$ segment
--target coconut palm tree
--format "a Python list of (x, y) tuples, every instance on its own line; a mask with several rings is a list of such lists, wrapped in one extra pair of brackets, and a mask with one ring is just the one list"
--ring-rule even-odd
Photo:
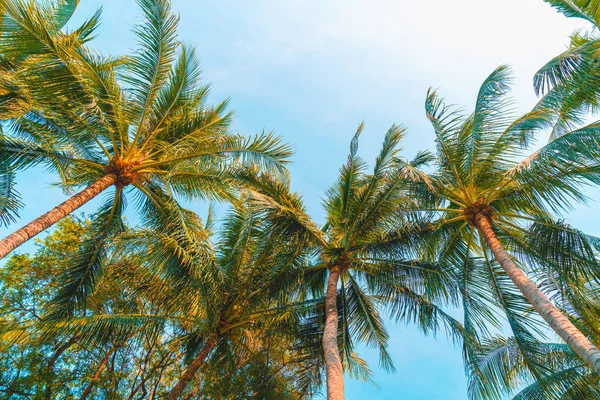
[[(552, 111), (539, 108), (514, 120), (507, 95), (510, 88), (510, 76), (506, 66), (500, 66), (484, 81), (479, 91), (474, 112), (467, 117), (447, 106), (434, 91), (429, 91), (426, 102), (426, 113), (435, 131), (437, 146), (437, 170), (429, 178), (437, 204), (431, 208), (437, 216), (426, 253), (441, 262), (451, 262), (461, 270), (465, 306), (465, 327), (485, 329), (484, 318), (489, 312), (490, 301), (505, 311), (516, 339), (525, 346), (534, 327), (533, 318), (523, 318), (529, 304), (550, 326), (591, 368), (600, 374), (600, 351), (560, 311), (530, 278), (541, 280), (553, 277), (564, 291), (579, 289), (583, 278), (590, 280), (597, 277), (598, 265), (594, 254), (599, 244), (597, 239), (586, 235), (554, 217), (553, 213), (568, 209), (571, 201), (585, 201), (584, 185), (600, 183), (600, 146), (597, 140), (600, 124), (594, 123), (561, 136), (531, 154), (527, 153), (534, 133), (548, 126), (552, 120)], [(535, 371), (542, 364), (532, 359), (529, 366)]]
[[(259, 345), (261, 336), (265, 329), (271, 329), (271, 336), (276, 329), (282, 332), (296, 330), (297, 313), (293, 295), (299, 282), (298, 273), (305, 263), (306, 253), (293, 242), (269, 233), (257, 215), (247, 208), (238, 208), (229, 214), (221, 231), (220, 238), (215, 248), (214, 275), (207, 283), (200, 283), (205, 304), (204, 309), (196, 314), (187, 338), (193, 357), (169, 395), (168, 399), (178, 399), (196, 374), (202, 369), (211, 353), (220, 359), (219, 365), (226, 364), (225, 360), (237, 357), (245, 350), (252, 352), (260, 351), (260, 346), (252, 350), (253, 345)], [(313, 308), (312, 301), (297, 307)], [(300, 381), (306, 377), (299, 376)]]
[(538, 95), (545, 94), (540, 105), (545, 107), (551, 106), (557, 111), (558, 117), (551, 135), (551, 139), (561, 136), (583, 122), (586, 116), (590, 111), (595, 112), (600, 104), (600, 60), (597, 55), (600, 48), (600, 37), (597, 32), (600, 25), (600, 15), (598, 11), (600, 4), (597, 0), (544, 0), (568, 17), (579, 18), (591, 24), (591, 28), (586, 32), (576, 31), (571, 37), (570, 45), (566, 51), (552, 59), (537, 72), (534, 78), (534, 87)]
[(409, 211), (418, 207), (411, 189), (413, 184), (423, 184), (425, 176), (418, 168), (430, 159), (429, 154), (420, 152), (411, 163), (399, 157), (399, 144), (405, 129), (394, 125), (387, 133), (372, 173), (367, 173), (365, 163), (357, 154), (359, 136), (364, 127), (361, 123), (352, 141), (347, 163), (342, 166), (338, 180), (327, 192), (325, 201), (326, 223), (320, 229), (306, 213), (299, 195), (291, 192), (285, 183), (249, 174), (246, 185), (255, 208), (262, 213), (270, 231), (306, 244), (314, 254), (312, 262), (305, 270), (307, 296), (325, 296), (325, 312), (321, 338), (326, 370), (327, 398), (336, 400), (344, 398), (344, 369), (352, 374), (352, 368), (357, 362), (353, 352), (356, 340), (379, 348), (381, 366), (389, 370), (394, 367), (386, 349), (388, 337), (379, 309), (384, 305), (388, 306), (393, 318), (418, 324), (425, 332), (434, 331), (443, 324), (455, 338), (461, 338), (464, 332), (461, 325), (437, 306), (456, 303), (460, 295), (452, 268), (415, 260), (418, 238), (413, 229), (418, 223), (407, 218)]
[[(135, 30), (140, 45), (131, 57), (108, 57), (100, 55), (87, 45), (99, 23), (100, 13), (95, 14), (79, 28), (65, 34), (53, 22), (53, 12), (30, 1), (10, 0), (3, 3), (5, 14), (1, 32), (0, 51), (8, 65), (3, 71), (4, 90), (11, 93), (0, 106), (0, 119), (4, 120), (4, 132), (0, 137), (0, 158), (6, 164), (4, 170), (11, 173), (36, 165), (44, 165), (59, 174), (62, 187), (68, 190), (84, 186), (82, 191), (0, 241), (0, 258), (109, 188), (114, 188), (114, 193), (99, 213), (98, 244), (118, 227), (125, 203), (125, 192), (135, 192), (143, 213), (150, 207), (161, 214), (164, 202), (173, 201), (173, 196), (189, 199), (205, 198), (226, 199), (233, 197), (231, 166), (237, 164), (256, 164), (281, 172), (291, 151), (272, 134), (261, 134), (251, 139), (227, 131), (232, 114), (226, 111), (226, 101), (214, 106), (207, 104), (209, 86), (201, 82), (199, 64), (194, 50), (180, 45), (176, 35), (178, 17), (171, 12), (169, 0), (139, 0), (145, 19)], [(93, 264), (99, 249), (96, 245), (90, 247), (88, 265)]]

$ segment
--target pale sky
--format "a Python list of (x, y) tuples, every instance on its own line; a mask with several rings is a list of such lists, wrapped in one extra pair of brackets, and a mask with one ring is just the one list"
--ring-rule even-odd
[[(515, 77), (514, 95), (523, 113), (536, 102), (531, 82), (535, 71), (566, 48), (569, 33), (586, 26), (585, 22), (563, 17), (541, 0), (432, 0), (428, 1), (288, 0), (223, 0), (217, 1), (173, 0), (173, 10), (181, 14), (180, 39), (197, 48), (204, 70), (204, 78), (213, 84), (212, 98), (216, 101), (229, 97), (236, 116), (234, 127), (245, 134), (274, 129), (297, 149), (291, 169), (293, 186), (302, 193), (311, 213), (317, 221), (322, 222), (321, 199), (326, 188), (334, 181), (339, 167), (346, 159), (350, 140), (358, 123), (364, 119), (367, 126), (358, 149), (367, 162), (372, 163), (385, 131), (394, 123), (407, 125), (408, 133), (404, 146), (408, 156), (422, 149), (433, 149), (433, 132), (425, 117), (423, 104), (428, 86), (438, 88), (447, 101), (471, 111), (480, 83), (500, 64), (511, 64)], [(377, 369), (377, 356), (368, 350), (360, 353), (371, 362), (380, 391), (367, 383), (347, 381), (347, 399), (354, 400), (369, 398), (417, 400), (433, 399), (466, 400), (466, 385), (460, 352), (441, 334), (437, 339), (424, 337), (413, 328), (390, 324), (390, 350), (398, 371), (395, 375)], [(83, 0), (75, 18), (79, 22), (100, 6), (104, 7), (103, 25), (93, 46), (105, 53), (128, 53), (134, 46), (131, 28), (140, 16), (134, 0)], [(56, 188), (39, 190), (39, 182), (52, 183), (56, 179), (37, 169), (21, 175), (19, 188), (28, 207), (23, 214), (23, 223), (63, 200), (64, 196)], [(600, 231), (585, 215), (591, 211), (581, 207), (568, 216), (570, 222), (592, 234), (600, 235)], [(92, 213), (97, 202), (82, 209)]]

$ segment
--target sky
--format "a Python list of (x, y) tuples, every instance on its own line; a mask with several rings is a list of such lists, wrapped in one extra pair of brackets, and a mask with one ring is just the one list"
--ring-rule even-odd
[[(293, 188), (301, 192), (310, 213), (319, 222), (323, 221), (321, 201), (328, 186), (334, 182), (340, 166), (346, 160), (350, 140), (358, 124), (364, 119), (366, 126), (358, 147), (361, 155), (371, 166), (386, 131), (393, 123), (406, 125), (405, 155), (410, 156), (423, 149), (433, 149), (434, 134), (424, 114), (424, 100), (428, 87), (437, 88), (447, 101), (471, 111), (481, 82), (500, 64), (509, 64), (514, 74), (514, 95), (520, 111), (525, 112), (537, 102), (531, 83), (535, 71), (567, 47), (569, 33), (587, 26), (584, 22), (565, 18), (541, 0), (431, 0), (427, 1), (357, 0), (212, 0), (172, 0), (172, 9), (180, 14), (179, 36), (183, 42), (196, 48), (202, 61), (205, 80), (212, 83), (211, 99), (216, 102), (230, 97), (235, 114), (234, 129), (244, 135), (273, 130), (294, 146), (295, 154), (290, 168)], [(441, 333), (437, 338), (425, 337), (413, 327), (390, 323), (390, 350), (398, 372), (391, 374), (377, 369), (377, 355), (370, 349), (361, 349), (361, 355), (369, 361), (378, 385), (347, 380), (346, 395), (349, 400), (368, 398), (418, 400), (433, 399), (466, 400), (466, 384), (460, 351)], [(116, 54), (130, 53), (135, 46), (132, 27), (140, 21), (140, 11), (133, 0), (83, 0), (73, 19), (73, 26), (103, 6), (103, 22), (93, 46), (103, 53)], [(23, 224), (67, 198), (53, 185), (57, 178), (40, 168), (19, 174), (18, 188), (27, 207), (21, 215)], [(578, 207), (566, 216), (569, 222), (590, 234), (600, 235), (600, 230), (588, 216), (590, 208)], [(92, 213), (99, 201), (93, 201), (80, 210)], [(34, 243), (27, 243), (21, 251), (33, 251)], [(600, 198), (598, 191), (592, 191), (592, 200)], [(204, 205), (192, 205), (200, 213)], [(0, 234), (4, 235), (11, 230), (2, 228)]]

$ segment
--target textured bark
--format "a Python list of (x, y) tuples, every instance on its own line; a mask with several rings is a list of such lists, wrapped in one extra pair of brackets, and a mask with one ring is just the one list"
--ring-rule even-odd
[(101, 372), (104, 368), (108, 361), (111, 355), (117, 350), (117, 346), (114, 346), (107, 352), (105, 356), (101, 361), (84, 392), (80, 398), (80, 400), (84, 400), (88, 397), (91, 392), (94, 385), (97, 381), (99, 377)]
[(327, 286), (325, 305), (326, 320), (325, 325), (322, 342), (324, 353), (326, 368), (327, 394), (328, 400), (344, 400), (344, 380), (341, 359), (337, 342), (338, 326), (337, 293), (337, 285), (340, 274), (339, 267), (332, 267), (329, 271), (329, 276)]
[(600, 352), (561, 312), (515, 264), (498, 240), (487, 218), (481, 215), (476, 218), (477, 227), (500, 265), (512, 281), (519, 289), (529, 302), (550, 326), (569, 346), (574, 351), (597, 373), (600, 374)]
[(210, 352), (216, 344), (218, 339), (216, 335), (213, 334), (208, 337), (202, 349), (193, 361), (189, 365), (177, 383), (170, 392), (167, 398), (170, 400), (175, 400), (180, 399), (183, 392), (186, 386), (194, 377), (202, 365), (204, 364), (205, 360)]
[(13, 233), (6, 237), (0, 241), (0, 259), (4, 257), (13, 250), (28, 240), (54, 224), (83, 205), (109, 187), (117, 182), (117, 176), (114, 174), (108, 174), (54, 208)]

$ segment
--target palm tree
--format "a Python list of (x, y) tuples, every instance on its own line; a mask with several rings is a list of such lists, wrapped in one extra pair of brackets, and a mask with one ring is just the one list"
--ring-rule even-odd
[[(87, 46), (99, 23), (100, 13), (95, 14), (79, 28), (65, 34), (53, 24), (52, 10), (21, 0), (10, 0), (3, 3), (5, 14), (1, 33), (0, 50), (5, 62), (2, 72), (9, 96), (0, 105), (0, 118), (6, 122), (4, 132), (0, 137), (0, 156), (6, 176), (22, 169), (41, 164), (58, 173), (65, 189), (84, 187), (82, 191), (0, 241), (0, 258), (109, 188), (115, 187), (114, 193), (98, 214), (98, 245), (111, 234), (111, 230), (118, 230), (127, 191), (135, 192), (142, 213), (163, 212), (164, 202), (173, 202), (174, 195), (187, 199), (231, 199), (234, 193), (231, 183), (233, 164), (258, 165), (281, 172), (291, 150), (272, 134), (261, 134), (251, 139), (227, 131), (232, 114), (226, 111), (226, 101), (214, 106), (206, 104), (209, 86), (199, 81), (200, 71), (195, 51), (179, 44), (176, 35), (178, 17), (171, 13), (169, 0), (138, 0), (146, 21), (135, 29), (140, 46), (132, 57), (104, 57)], [(89, 250), (88, 265), (93, 264), (100, 247), (92, 245)]]
[[(304, 309), (312, 307), (312, 302), (295, 306), (293, 294), (298, 283), (298, 271), (305, 263), (306, 254), (292, 242), (266, 231), (260, 217), (244, 206), (233, 210), (227, 217), (220, 234), (220, 239), (214, 250), (215, 254), (213, 272), (207, 283), (198, 282), (206, 308), (197, 314), (187, 338), (190, 344), (191, 354), (196, 354), (169, 394), (168, 399), (178, 399), (192, 379), (205, 364), (212, 351), (219, 353), (219, 365), (228, 364), (223, 359), (238, 357), (243, 350), (252, 351), (249, 347), (260, 342), (261, 333), (267, 328), (270, 332), (296, 330), (284, 327), (297, 319), (297, 307)], [(156, 234), (149, 231), (147, 238), (154, 241)], [(196, 352), (193, 347), (201, 345), (200, 351)], [(143, 253), (149, 249), (140, 249)], [(186, 312), (187, 307), (180, 310)]]
[[(516, 289), (561, 338), (594, 370), (600, 374), (600, 352), (559, 310), (525, 273), (523, 269), (539, 279), (554, 277), (564, 290), (578, 290), (583, 277), (590, 279), (597, 277), (598, 265), (594, 255), (599, 241), (555, 219), (552, 214), (569, 208), (570, 200), (585, 201), (583, 186), (600, 182), (600, 148), (597, 140), (600, 124), (594, 123), (561, 136), (519, 161), (531, 143), (533, 134), (551, 123), (551, 112), (541, 107), (514, 120), (510, 110), (510, 102), (506, 97), (510, 87), (510, 76), (506, 66), (500, 66), (485, 80), (479, 91), (474, 112), (466, 117), (446, 106), (434, 91), (429, 91), (426, 102), (426, 113), (435, 131), (437, 146), (437, 171), (429, 177), (437, 204), (431, 208), (438, 218), (434, 223), (435, 230), (429, 238), (428, 256), (443, 262), (451, 262), (461, 270), (465, 306), (465, 327), (486, 329), (482, 320), (490, 313), (486, 300), (492, 294), (495, 298), (494, 303), (505, 311), (516, 339), (525, 346), (531, 331), (539, 332), (531, 318), (523, 318), (528, 307)], [(532, 359), (529, 366), (534, 370), (541, 365)], [(491, 255), (498, 262), (500, 269), (490, 260)]]
[(597, 0), (586, 1), (574, 0), (544, 0), (568, 17), (579, 18), (584, 20), (592, 25), (588, 32), (576, 32), (572, 35), (569, 47), (566, 51), (552, 59), (537, 72), (534, 78), (534, 87), (538, 95), (545, 94), (540, 106), (551, 106), (557, 111), (558, 117), (551, 135), (551, 139), (561, 136), (583, 122), (585, 117), (590, 111), (595, 112), (600, 104), (600, 60), (597, 53), (600, 48), (600, 37), (597, 32), (600, 25), (600, 15), (598, 11), (600, 4)]
[(353, 375), (353, 367), (363, 362), (354, 353), (354, 342), (358, 340), (379, 348), (381, 366), (390, 371), (394, 367), (386, 349), (388, 336), (378, 309), (386, 304), (394, 318), (418, 324), (425, 332), (434, 331), (442, 324), (456, 338), (460, 339), (464, 333), (462, 326), (436, 306), (458, 301), (459, 294), (452, 268), (413, 260), (419, 239), (412, 231), (417, 222), (407, 219), (407, 212), (418, 206), (411, 194), (412, 184), (423, 184), (424, 175), (418, 168), (431, 159), (427, 153), (421, 153), (410, 163), (399, 157), (399, 144), (405, 129), (394, 125), (387, 133), (372, 173), (367, 173), (365, 163), (357, 154), (359, 136), (364, 127), (361, 123), (351, 143), (351, 150), (346, 164), (342, 166), (338, 180), (327, 192), (325, 201), (326, 223), (321, 229), (307, 215), (299, 195), (290, 192), (287, 184), (255, 175), (248, 175), (246, 184), (255, 208), (263, 214), (272, 231), (306, 244), (315, 255), (311, 264), (305, 271), (307, 296), (320, 296), (325, 292), (325, 319), (321, 338), (326, 370), (327, 398), (336, 400), (344, 398), (344, 368)]

